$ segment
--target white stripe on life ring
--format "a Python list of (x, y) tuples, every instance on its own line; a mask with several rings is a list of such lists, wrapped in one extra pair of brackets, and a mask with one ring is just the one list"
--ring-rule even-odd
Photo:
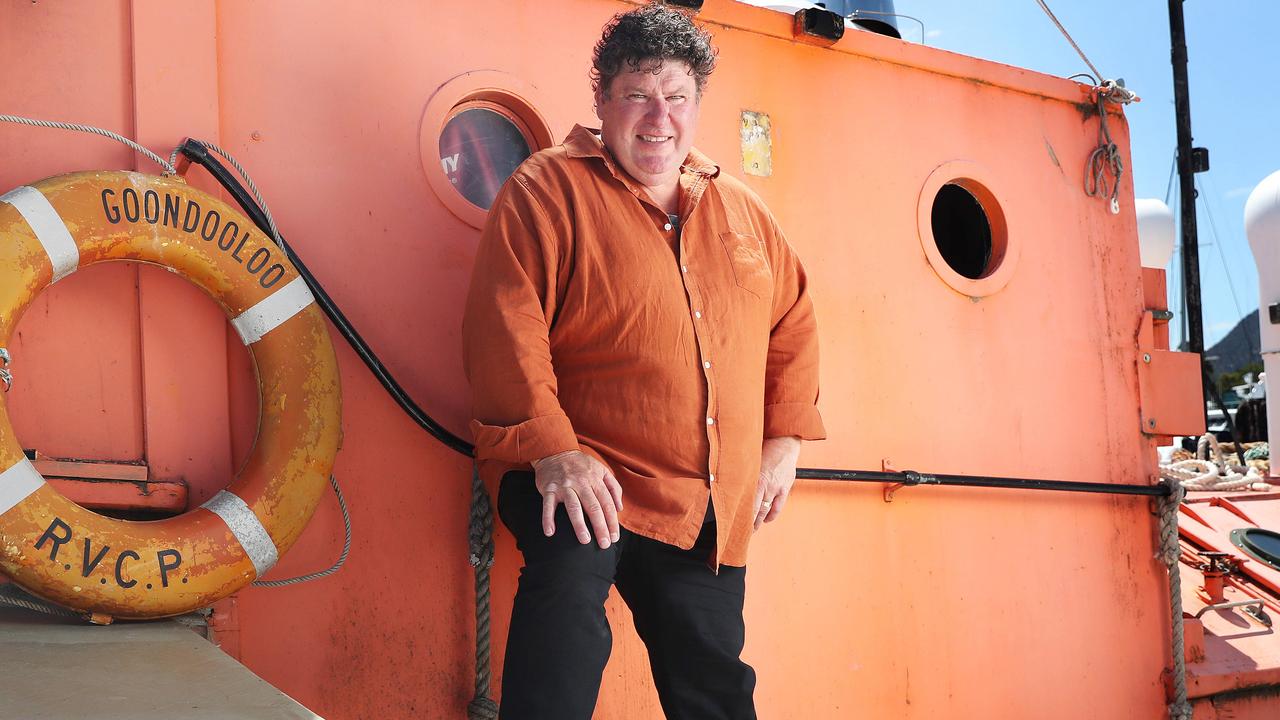
[(29, 186), (21, 186), (0, 197), (0, 202), (8, 203), (17, 209), (34, 232), (49, 258), (53, 268), (53, 277), (51, 282), (56, 282), (77, 270), (80, 258), (78, 248), (64, 222), (45, 196), (38, 190)]
[(271, 295), (254, 305), (231, 321), (246, 346), (255, 343), (272, 330), (279, 326), (315, 302), (313, 296), (303, 277), (298, 277)]
[(45, 480), (30, 461), (25, 456), (22, 460), (0, 474), (0, 517), (22, 502), (33, 493), (45, 484)]
[(278, 561), (278, 550), (261, 522), (244, 500), (229, 491), (222, 490), (201, 506), (220, 516), (252, 562), (259, 577), (266, 573)]

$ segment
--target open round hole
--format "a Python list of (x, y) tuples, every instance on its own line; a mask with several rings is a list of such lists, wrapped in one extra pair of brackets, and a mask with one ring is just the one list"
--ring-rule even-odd
[(933, 203), (931, 224), (935, 242), (948, 266), (964, 277), (976, 280), (986, 275), (991, 262), (992, 252), (991, 227), (982, 205), (973, 195), (958, 184), (948, 183), (940, 189)]
[(935, 169), (922, 187), (917, 206), (917, 223), (922, 249), (930, 265), (939, 278), (956, 291), (971, 298), (978, 298), (993, 294), (1003, 288), (1011, 278), (1018, 259), (1018, 245), (1011, 241), (1005, 212), (996, 198), (998, 185), (987, 168), (969, 161), (951, 161)]

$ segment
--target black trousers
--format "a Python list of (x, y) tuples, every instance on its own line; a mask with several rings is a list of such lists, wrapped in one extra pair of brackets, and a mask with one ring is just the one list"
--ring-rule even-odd
[(498, 501), (499, 516), (513, 534), (524, 558), (510, 626), (502, 684), (501, 717), (505, 720), (590, 720), (596, 703), (602, 676), (613, 643), (603, 605), (613, 584), (632, 612), (636, 630), (645, 643), (662, 708), (669, 720), (754, 720), (755, 671), (739, 659), (744, 643), (743, 605), (745, 592), (745, 568), (722, 566), (717, 576), (706, 562), (715, 541), (715, 524), (710, 512), (694, 547), (687, 551), (622, 530), (620, 541), (602, 551), (595, 543), (579, 544), (562, 505), (556, 509), (556, 534), (548, 539), (541, 530), (541, 499), (530, 472), (510, 472), (502, 479)]

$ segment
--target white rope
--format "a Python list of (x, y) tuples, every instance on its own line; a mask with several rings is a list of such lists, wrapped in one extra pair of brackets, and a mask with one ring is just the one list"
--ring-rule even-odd
[(1196, 458), (1160, 465), (1161, 478), (1179, 482), (1186, 490), (1219, 492), (1240, 490), (1269, 491), (1275, 488), (1253, 467), (1244, 467), (1230, 463), (1221, 449), (1215, 436), (1207, 434), (1198, 441)]
[(176, 170), (172, 161), (168, 162), (155, 153), (132, 140), (114, 132), (97, 127), (65, 122), (40, 120), (12, 115), (0, 114), (0, 121), (8, 122), (38, 127), (79, 131), (99, 135), (125, 144), (136, 152), (145, 156), (163, 168), (166, 175), (175, 174)]

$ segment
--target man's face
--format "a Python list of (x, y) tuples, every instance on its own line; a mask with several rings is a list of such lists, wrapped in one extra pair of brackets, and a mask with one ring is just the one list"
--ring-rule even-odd
[(643, 62), (636, 71), (625, 71), (614, 77), (607, 92), (597, 92), (595, 98), (603, 142), (615, 159), (633, 179), (648, 187), (668, 186), (678, 180), (680, 167), (693, 144), (700, 107), (695, 79), (687, 62), (667, 60), (658, 74), (651, 72), (652, 62)]

